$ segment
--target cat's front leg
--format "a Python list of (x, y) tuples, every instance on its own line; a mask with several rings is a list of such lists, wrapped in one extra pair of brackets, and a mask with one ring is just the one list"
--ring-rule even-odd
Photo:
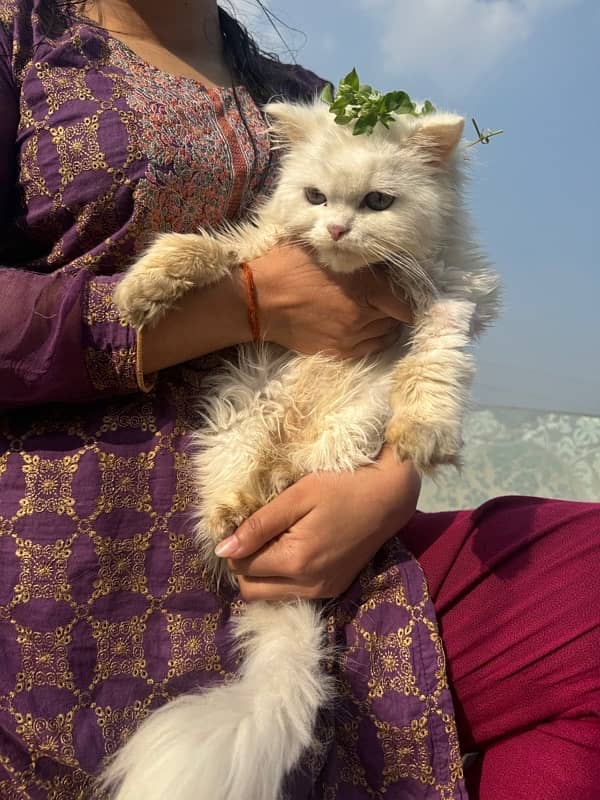
[(226, 275), (237, 260), (236, 249), (204, 231), (197, 234), (164, 233), (156, 240), (129, 270), (116, 288), (114, 297), (116, 305), (125, 321), (138, 328), (156, 323), (190, 289), (215, 283)]
[(449, 299), (440, 299), (431, 304), (416, 323), (411, 346), (407, 354), (397, 365), (394, 372), (391, 396), (392, 416), (386, 432), (386, 440), (393, 446), (399, 460), (412, 460), (418, 470), (423, 473), (430, 473), (439, 464), (449, 463), (458, 465), (462, 441), (462, 423), (467, 404), (474, 368), (472, 356), (463, 350), (469, 342), (474, 304), (468, 301)]
[(166, 233), (159, 236), (155, 241), (128, 271), (115, 290), (115, 302), (124, 319), (137, 328), (154, 324), (190, 289), (206, 286), (217, 282), (227, 275), (242, 261), (250, 261), (264, 254), (275, 245), (282, 235), (279, 227), (258, 219), (234, 226), (216, 234), (201, 231), (195, 234)]

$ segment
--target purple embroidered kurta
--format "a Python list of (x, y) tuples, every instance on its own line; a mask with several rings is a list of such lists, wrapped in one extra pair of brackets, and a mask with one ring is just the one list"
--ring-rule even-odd
[[(195, 491), (188, 465), (187, 435), (196, 423), (193, 410), (211, 359), (165, 371), (149, 393), (136, 384), (136, 333), (119, 322), (111, 297), (120, 272), (155, 232), (166, 230), (188, 231), (241, 217), (274, 176), (264, 118), (245, 89), (206, 89), (191, 79), (172, 77), (143, 62), (120, 42), (82, 20), (54, 38), (42, 35), (34, 0), (0, 0), (0, 535), (0, 799), (96, 797), (92, 782), (103, 758), (115, 751), (150, 710), (184, 691), (231, 677), (237, 666), (226, 639), (229, 619), (243, 608), (239, 598), (211, 587), (189, 534)], [(328, 608), (331, 635), (338, 645), (339, 705), (324, 714), (318, 733), (325, 747), (307, 756), (303, 770), (290, 780), (289, 798), (459, 800), (466, 797), (441, 643), (422, 571), (396, 539), (385, 547), (347, 594)], [(298, 81), (311, 78), (298, 70)]]

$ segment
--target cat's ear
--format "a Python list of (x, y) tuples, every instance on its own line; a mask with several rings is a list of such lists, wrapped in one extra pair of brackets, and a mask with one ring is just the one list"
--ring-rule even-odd
[(284, 144), (292, 144), (310, 139), (312, 132), (321, 119), (321, 111), (328, 110), (324, 103), (314, 104), (309, 104), (278, 102), (272, 102), (263, 107), (271, 123), (271, 129), (275, 139)]
[(436, 166), (441, 166), (448, 161), (459, 145), (464, 131), (464, 117), (452, 114), (434, 114), (424, 116), (410, 138), (417, 146), (427, 154), (427, 162)]

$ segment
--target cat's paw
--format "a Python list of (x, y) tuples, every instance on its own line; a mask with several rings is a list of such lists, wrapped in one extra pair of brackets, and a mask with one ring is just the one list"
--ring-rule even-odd
[(263, 504), (259, 498), (249, 493), (242, 491), (237, 491), (214, 506), (204, 517), (203, 523), (207, 534), (215, 544), (235, 531), (241, 523), (259, 509)]
[(392, 446), (399, 461), (411, 460), (418, 471), (424, 474), (431, 474), (437, 465), (448, 464), (460, 466), (460, 453), (463, 443), (459, 427), (455, 425), (434, 425), (404, 417), (396, 417), (390, 422), (386, 434), (386, 441)]
[(190, 289), (194, 286), (194, 282), (189, 274), (182, 270), (178, 271), (171, 269), (171, 261), (173, 257), (173, 246), (166, 247), (170, 234), (162, 237), (129, 269), (116, 288), (114, 295), (115, 303), (123, 319), (138, 329), (155, 323)]

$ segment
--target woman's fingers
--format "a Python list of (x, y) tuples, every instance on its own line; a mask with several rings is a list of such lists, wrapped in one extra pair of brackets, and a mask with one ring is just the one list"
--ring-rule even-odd
[(231, 572), (239, 576), (243, 576), (247, 578), (266, 578), (271, 579), (275, 577), (284, 578), (291, 578), (292, 573), (291, 569), (286, 570), (286, 559), (282, 555), (279, 545), (281, 540), (272, 540), (257, 552), (245, 558), (230, 558), (227, 563)]
[(215, 553), (218, 557), (239, 559), (248, 557), (254, 554), (282, 533), (287, 530), (309, 510), (303, 507), (302, 496), (293, 485), (269, 503), (261, 508), (242, 523), (238, 529), (230, 536), (222, 541), (215, 549)]
[(391, 317), (382, 317), (366, 324), (361, 330), (361, 339), (365, 339), (374, 338), (387, 335), (395, 331), (399, 331), (403, 324)]
[(254, 578), (269, 578), (278, 577), (284, 579), (293, 578), (297, 580), (308, 571), (311, 563), (311, 554), (305, 543), (301, 540), (298, 548), (298, 536), (294, 536), (294, 532), (283, 532), (279, 538), (272, 539), (258, 551), (245, 558), (236, 557), (229, 559), (228, 564), (231, 571), (238, 575)]
[(398, 327), (391, 332), (383, 336), (375, 337), (361, 341), (341, 356), (348, 358), (361, 358), (365, 356), (377, 353), (382, 351), (393, 345), (399, 339), (400, 331)]
[(304, 585), (292, 579), (283, 579), (279, 577), (269, 578), (257, 578), (240, 576), (239, 581), (240, 591), (244, 600), (249, 602), (258, 600), (269, 601), (277, 601), (299, 599), (318, 599), (328, 597), (327, 589), (316, 584)]
[(404, 298), (399, 295), (400, 290), (392, 285), (389, 275), (384, 271), (380, 274), (369, 271), (365, 280), (365, 296), (367, 305), (378, 310), (386, 316), (401, 322), (412, 324), (413, 318), (411, 306)]

